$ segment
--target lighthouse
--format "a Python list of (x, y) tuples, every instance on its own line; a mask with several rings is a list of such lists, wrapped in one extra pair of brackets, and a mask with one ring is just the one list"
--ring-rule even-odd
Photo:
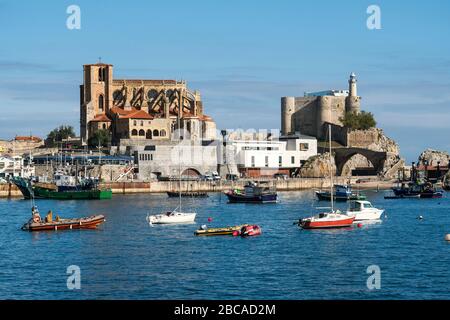
[(353, 71), (350, 75), (349, 81), (349, 94), (347, 98), (346, 99), (346, 104), (345, 102), (346, 108), (346, 112), (353, 113), (359, 113), (360, 111), (360, 98), (357, 94), (357, 82), (356, 75)]
[(356, 76), (354, 72), (353, 71), (350, 75), (349, 84), (349, 95), (352, 97), (356, 97), (357, 95), (357, 81)]

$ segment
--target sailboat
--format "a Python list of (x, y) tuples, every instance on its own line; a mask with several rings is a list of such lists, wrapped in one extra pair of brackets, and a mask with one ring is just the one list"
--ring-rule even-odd
[[(307, 229), (314, 229), (337, 228), (350, 227), (353, 223), (355, 216), (351, 216), (344, 214), (338, 210), (334, 210), (334, 197), (330, 197), (331, 207), (331, 211), (327, 212), (323, 212), (317, 215), (310, 217), (304, 218), (299, 220), (298, 224), (300, 228)], [(329, 161), (330, 169), (330, 194), (334, 194), (333, 190), (334, 188), (333, 179), (332, 164), (331, 160), (332, 152), (331, 141), (332, 137), (331, 132), (331, 124), (329, 124), (329, 149), (330, 157)]]
[[(172, 211), (169, 211), (164, 213), (153, 215), (147, 215), (147, 220), (150, 225), (155, 224), (177, 224), (192, 223), (195, 221), (196, 213), (194, 212), (189, 213), (182, 211), (182, 203), (181, 180), (181, 161), (180, 150), (181, 146), (178, 144), (179, 170), (179, 204), (177, 208)], [(179, 132), (181, 132), (180, 129), (180, 120), (179, 123)]]

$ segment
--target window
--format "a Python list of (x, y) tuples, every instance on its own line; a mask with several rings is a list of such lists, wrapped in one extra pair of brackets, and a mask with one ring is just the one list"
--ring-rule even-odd
[(135, 129), (133, 129), (132, 132), (132, 136), (137, 136), (138, 134), (137, 130)]
[(267, 156), (265, 156), (265, 167), (268, 167), (269, 165), (269, 157)]
[(282, 167), (282, 161), (283, 163), (282, 157), (283, 156), (279, 156), (279, 167)]
[(155, 129), (153, 132), (153, 136), (159, 136), (159, 131)]
[(133, 122), (134, 127), (135, 126), (137, 126), (137, 121), (135, 119)]
[(300, 143), (299, 147), (300, 151), (308, 151), (309, 149), (309, 144), (307, 143)]
[(139, 129), (139, 136), (145, 136), (145, 131), (141, 129), (140, 131)]
[(295, 156), (291, 156), (291, 164), (295, 164)]
[(139, 125), (143, 126), (144, 125), (144, 121), (141, 121), (141, 124)]
[(164, 129), (160, 131), (160, 135), (161, 137), (165, 137), (166, 136), (166, 132)]
[(251, 156), (251, 166), (254, 167), (255, 167), (255, 156)]
[(107, 127), (105, 123), (103, 123), (102, 126), (103, 130), (106, 130)]
[(106, 79), (106, 70), (107, 72), (106, 68), (99, 68), (98, 71), (98, 81), (100, 82), (104, 82)]
[(98, 104), (99, 112), (103, 112), (104, 108), (104, 99), (103, 95), (99, 95), (98, 102)]
[(146, 133), (146, 139), (152, 139), (152, 132), (149, 128)]

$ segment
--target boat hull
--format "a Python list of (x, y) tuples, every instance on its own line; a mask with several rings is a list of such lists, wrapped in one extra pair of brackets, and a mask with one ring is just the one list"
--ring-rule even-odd
[(147, 219), (150, 224), (179, 224), (192, 223), (195, 221), (196, 213), (184, 213), (186, 214), (172, 215), (166, 214), (150, 215)]
[(337, 214), (333, 213), (329, 214), (327, 213), (323, 213), (316, 216), (311, 217), (304, 219), (299, 220), (299, 226), (304, 229), (322, 229), (341, 228), (351, 227), (356, 217), (342, 214)]
[(112, 199), (112, 189), (98, 190), (90, 190), (68, 191), (55, 191), (36, 187), (34, 189), (33, 187), (34, 197), (38, 199), (41, 198), (47, 199), (70, 200), (93, 200), (98, 199), (96, 200)]
[(102, 215), (98, 215), (94, 216), (78, 219), (65, 219), (48, 223), (43, 222), (41, 223), (26, 223), (22, 228), (22, 230), (31, 232), (36, 231), (53, 231), (62, 230), (85, 229), (96, 229), (99, 225), (105, 221), (105, 217)]
[(347, 215), (352, 216), (354, 216), (354, 222), (362, 221), (375, 220), (379, 220), (384, 212), (384, 210), (370, 210), (372, 211), (362, 212), (347, 212)]
[(276, 193), (272, 194), (273, 193), (267, 194), (249, 196), (237, 194), (230, 193), (226, 193), (226, 197), (227, 196), (230, 203), (276, 203), (277, 201), (277, 195)]
[[(364, 200), (367, 198), (366, 197), (362, 195), (353, 194), (351, 195), (334, 195), (333, 197), (333, 201), (344, 202), (352, 200)], [(317, 191), (316, 194), (318, 200), (323, 201), (330, 201), (331, 197), (329, 192), (323, 192)]]
[[(183, 192), (181, 193), (181, 197), (194, 198), (205, 198), (209, 197), (207, 193), (205, 192)], [(168, 197), (173, 198), (178, 198), (180, 195), (180, 193), (178, 192), (169, 192), (171, 191), (167, 192)]]
[(233, 235), (234, 232), (239, 231), (244, 227), (250, 226), (247, 224), (243, 225), (233, 226), (228, 227), (218, 228), (214, 228), (202, 229), (196, 230), (194, 234), (197, 236), (214, 236), (229, 235)]

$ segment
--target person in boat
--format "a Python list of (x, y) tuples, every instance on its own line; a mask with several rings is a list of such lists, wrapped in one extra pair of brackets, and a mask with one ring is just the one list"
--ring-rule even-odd
[(35, 206), (33, 206), (32, 209), (32, 222), (37, 223), (41, 222), (41, 218), (37, 207)]
[(51, 223), (53, 221), (52, 216), (52, 212), (53, 211), (49, 210), (45, 218), (45, 222), (47, 223)]

